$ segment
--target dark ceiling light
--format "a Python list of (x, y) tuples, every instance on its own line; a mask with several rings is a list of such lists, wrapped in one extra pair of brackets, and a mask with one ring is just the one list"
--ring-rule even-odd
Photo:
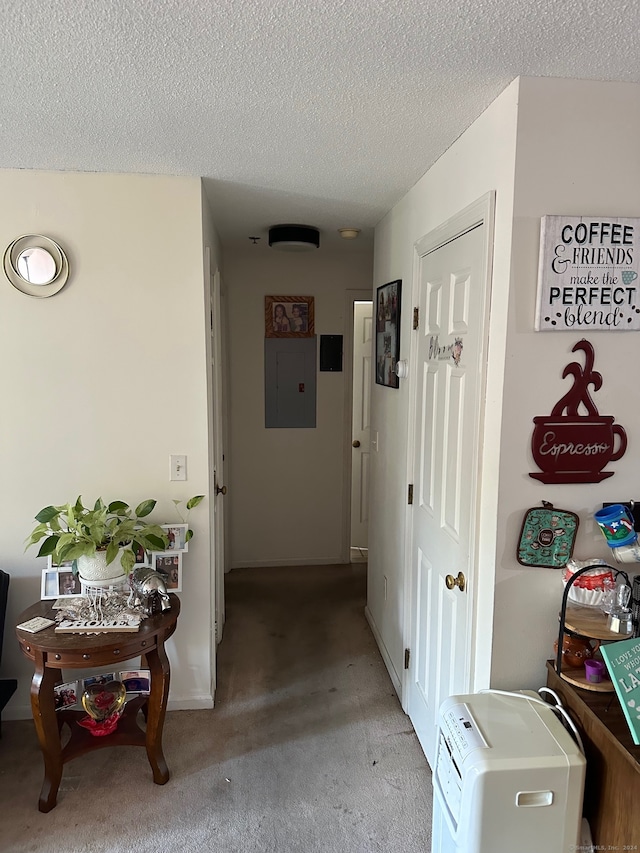
[(293, 225), (278, 225), (269, 228), (269, 246), (275, 249), (286, 251), (297, 252), (310, 250), (319, 248), (319, 232), (317, 228), (307, 226)]

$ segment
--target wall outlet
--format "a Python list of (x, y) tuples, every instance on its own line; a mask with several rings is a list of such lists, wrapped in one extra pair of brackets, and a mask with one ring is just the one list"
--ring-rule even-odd
[(186, 455), (170, 455), (170, 481), (185, 481), (187, 478)]

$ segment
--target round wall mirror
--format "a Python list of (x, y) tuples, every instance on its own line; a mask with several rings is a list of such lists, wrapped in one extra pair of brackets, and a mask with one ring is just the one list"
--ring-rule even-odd
[(37, 285), (42, 285), (49, 284), (55, 277), (57, 272), (55, 259), (52, 256), (46, 249), (39, 247), (32, 247), (21, 252), (17, 259), (17, 271), (27, 282)]
[(41, 235), (25, 235), (13, 241), (6, 250), (4, 257), (4, 271), (12, 285), (23, 293), (40, 298), (53, 295), (63, 288), (67, 281), (69, 273), (68, 261), (64, 252), (58, 244), (49, 238)]

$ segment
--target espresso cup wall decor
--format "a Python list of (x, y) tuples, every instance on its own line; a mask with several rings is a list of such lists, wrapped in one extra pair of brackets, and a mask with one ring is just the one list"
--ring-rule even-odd
[(562, 373), (563, 379), (569, 375), (573, 376), (573, 386), (556, 405), (549, 416), (538, 416), (533, 419), (535, 425), (531, 443), (533, 457), (541, 472), (530, 473), (531, 477), (550, 484), (599, 482), (613, 475), (614, 471), (602, 471), (609, 462), (620, 460), (627, 448), (626, 432), (622, 426), (615, 424), (613, 416), (599, 414), (589, 392), (589, 385), (598, 390), (602, 385), (602, 375), (594, 370), (594, 349), (590, 342), (584, 339), (575, 344), (572, 351), (581, 350), (585, 353), (585, 368), (576, 362), (569, 363)]

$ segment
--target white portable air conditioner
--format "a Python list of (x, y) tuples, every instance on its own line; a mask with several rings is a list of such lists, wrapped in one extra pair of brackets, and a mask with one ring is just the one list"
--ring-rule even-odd
[(550, 706), (531, 693), (514, 695), (488, 691), (483, 693), (453, 696), (444, 701), (440, 709), (436, 766), (433, 781), (434, 788), (432, 853), (567, 853), (579, 844), (586, 762), (578, 746)]

